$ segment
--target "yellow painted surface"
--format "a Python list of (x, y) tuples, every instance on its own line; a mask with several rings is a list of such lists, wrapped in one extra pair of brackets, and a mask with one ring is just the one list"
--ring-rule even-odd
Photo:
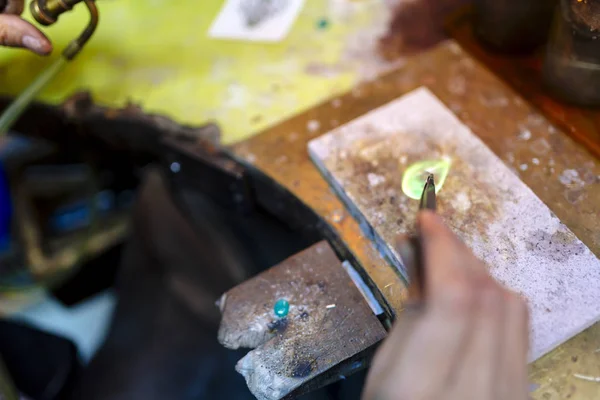
[[(97, 32), (83, 52), (39, 95), (42, 101), (59, 103), (76, 90), (89, 89), (99, 103), (118, 106), (130, 100), (143, 106), (147, 111), (165, 114), (183, 123), (200, 124), (209, 120), (215, 121), (222, 127), (226, 144), (239, 140), (353, 87), (366, 71), (371, 73), (382, 65), (374, 55), (374, 41), (384, 27), (385, 6), (381, 0), (308, 0), (286, 39), (280, 43), (272, 44), (210, 39), (207, 32), (223, 2), (218, 0), (98, 0), (100, 24)], [(0, 49), (0, 93), (17, 94), (51, 61), (20, 50)], [(43, 29), (55, 44), (54, 58), (69, 41), (79, 33), (87, 21), (86, 7), (80, 3), (73, 12), (61, 16), (57, 25)], [(321, 30), (317, 25), (321, 18), (327, 18), (329, 26)]]

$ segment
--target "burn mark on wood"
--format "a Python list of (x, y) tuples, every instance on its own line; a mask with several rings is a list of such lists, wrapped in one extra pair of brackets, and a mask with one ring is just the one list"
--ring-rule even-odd
[(300, 361), (295, 367), (293, 371), (291, 376), (294, 378), (303, 378), (309, 375), (312, 370), (312, 365), (310, 361)]
[(286, 330), (288, 326), (288, 319), (286, 318), (282, 318), (271, 321), (267, 326), (268, 328), (270, 333), (276, 333), (280, 334)]

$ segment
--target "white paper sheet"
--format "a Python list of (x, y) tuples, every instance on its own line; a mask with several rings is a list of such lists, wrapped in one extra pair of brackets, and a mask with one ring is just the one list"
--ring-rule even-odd
[(227, 0), (209, 30), (209, 36), (214, 38), (253, 41), (276, 42), (285, 38), (303, 7), (305, 0)]

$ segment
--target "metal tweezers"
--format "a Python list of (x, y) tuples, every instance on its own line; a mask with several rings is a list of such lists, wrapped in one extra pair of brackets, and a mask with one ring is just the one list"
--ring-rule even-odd
[[(425, 297), (425, 276), (423, 250), (423, 243), (418, 223), (417, 222), (415, 233), (409, 236), (407, 241), (399, 245), (399, 252), (409, 277), (409, 301), (415, 305), (421, 305)], [(419, 206), (419, 210), (427, 210), (436, 211), (436, 198), (434, 178), (433, 174), (428, 175), (421, 197)]]

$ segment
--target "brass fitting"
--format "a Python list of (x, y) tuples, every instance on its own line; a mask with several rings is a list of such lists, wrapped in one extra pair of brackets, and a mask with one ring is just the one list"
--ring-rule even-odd
[(97, 26), (99, 17), (97, 8), (95, 4), (95, 0), (33, 0), (30, 4), (30, 10), (36, 21), (43, 25), (48, 26), (54, 24), (58, 19), (61, 14), (70, 10), (78, 3), (83, 2), (87, 7), (90, 13), (90, 20), (83, 32), (64, 49), (63, 56), (68, 60), (72, 60), (81, 50), (95, 31)]
[(30, 4), (30, 11), (37, 22), (43, 25), (48, 26), (54, 24), (61, 14), (72, 9), (74, 5), (75, 5), (83, 0), (33, 0)]

